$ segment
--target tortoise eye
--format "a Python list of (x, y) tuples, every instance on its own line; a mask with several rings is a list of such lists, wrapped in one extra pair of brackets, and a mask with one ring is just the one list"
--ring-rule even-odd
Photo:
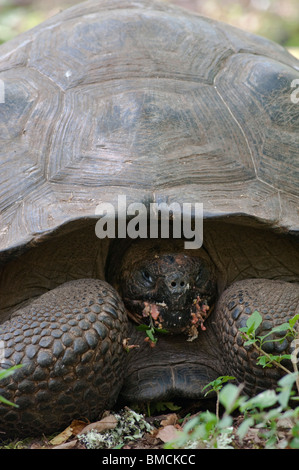
[(145, 270), (143, 271), (142, 272), (142, 276), (145, 281), (150, 284), (154, 283), (153, 282), (153, 279), (151, 275)]

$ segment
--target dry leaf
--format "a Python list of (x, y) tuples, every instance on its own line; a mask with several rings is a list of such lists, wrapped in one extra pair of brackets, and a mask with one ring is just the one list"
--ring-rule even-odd
[(112, 415), (108, 415), (101, 420), (93, 423), (91, 423), (83, 428), (83, 430), (81, 430), (80, 434), (85, 434), (92, 430), (97, 430), (95, 431), (102, 432), (110, 429), (114, 429), (118, 423), (116, 418)]
[(78, 434), (82, 433), (80, 432), (90, 423), (87, 421), (77, 420), (73, 420), (70, 426), (72, 429), (74, 437), (75, 436)]
[(161, 423), (159, 423), (163, 426), (171, 425), (175, 425), (177, 422), (178, 418), (176, 413), (172, 413), (172, 414), (167, 415), (165, 419), (161, 420)]
[(45, 446), (42, 444), (37, 442), (33, 442), (30, 446), (30, 449), (43, 449)]
[(292, 429), (293, 425), (293, 422), (291, 418), (279, 418), (277, 421), (277, 425), (278, 429), (285, 429), (289, 430)]
[(172, 425), (167, 425), (159, 430), (156, 436), (156, 437), (160, 439), (164, 442), (168, 442), (173, 440), (177, 438), (179, 430), (176, 426)]
[(58, 435), (51, 440), (50, 442), (53, 446), (57, 446), (62, 444), (66, 442), (69, 438), (81, 432), (81, 430), (85, 428), (86, 426), (86, 422), (79, 420), (73, 420), (71, 424), (63, 431)]
[(61, 444), (54, 447), (52, 448), (55, 449), (71, 449), (78, 445), (78, 441), (79, 440), (75, 439), (74, 440), (67, 442)]
[(69, 426), (67, 428), (58, 435), (51, 440), (50, 443), (51, 444), (54, 446), (60, 445), (61, 444), (67, 441), (73, 434), (72, 428), (73, 427)]

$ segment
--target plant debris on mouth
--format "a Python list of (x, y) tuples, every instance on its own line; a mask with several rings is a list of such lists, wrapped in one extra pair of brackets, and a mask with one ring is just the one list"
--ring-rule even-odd
[(145, 331), (146, 335), (146, 336), (144, 340), (145, 341), (149, 343), (150, 347), (155, 347), (157, 340), (155, 333), (168, 333), (168, 331), (167, 330), (162, 328), (162, 325), (159, 325), (158, 328), (154, 326), (152, 318), (153, 317), (149, 317), (149, 325), (143, 324), (139, 325), (136, 327), (138, 331)]
[[(147, 335), (145, 341), (149, 342), (150, 346), (154, 347), (158, 339), (154, 335), (155, 332), (167, 333), (167, 330), (163, 329), (163, 319), (160, 314), (159, 306), (166, 307), (168, 306), (164, 303), (156, 303), (144, 302), (144, 308), (142, 313), (143, 317), (149, 318), (149, 325), (142, 324), (136, 328), (140, 331), (145, 331)], [(198, 336), (198, 328), (200, 327), (202, 331), (206, 330), (204, 323), (210, 312), (210, 307), (198, 296), (194, 300), (191, 309), (190, 318), (191, 316), (191, 325), (187, 329), (188, 337), (187, 341), (194, 341)]]
[[(204, 323), (209, 313), (210, 307), (202, 301), (200, 297), (198, 296), (193, 302), (192, 308), (191, 308), (191, 325), (188, 329), (188, 337), (187, 341), (191, 342), (191, 341), (195, 340), (198, 336), (198, 327), (200, 327), (202, 331), (206, 330)], [(195, 311), (192, 311), (194, 309), (195, 307)]]
[(145, 306), (143, 310), (142, 315), (145, 317), (151, 316), (155, 322), (157, 322), (160, 314), (159, 307), (158, 309), (159, 305), (167, 306), (164, 304), (158, 304), (158, 307), (156, 303), (154, 303), (144, 302), (144, 306)]

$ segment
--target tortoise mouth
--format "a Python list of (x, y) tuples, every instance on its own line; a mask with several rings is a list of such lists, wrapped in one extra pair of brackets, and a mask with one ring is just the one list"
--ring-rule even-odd
[(131, 323), (129, 330), (129, 335), (132, 341), (138, 348), (132, 349), (129, 355), (124, 386), (121, 392), (123, 398), (130, 402), (138, 400), (142, 402), (156, 400), (168, 401), (169, 400), (187, 398), (196, 399), (204, 397), (203, 387), (223, 373), (221, 354), (212, 324), (213, 320), (208, 318), (206, 332), (199, 331), (199, 338), (192, 342), (186, 342), (185, 335), (160, 335), (155, 347), (151, 348), (149, 354), (149, 346), (144, 337), (144, 332), (137, 331)]
[(203, 324), (210, 314), (212, 310), (209, 305), (198, 296), (191, 302), (189, 302), (183, 306), (174, 304), (172, 305), (168, 305), (164, 302), (159, 302), (152, 300), (134, 300), (125, 298), (124, 301), (127, 309), (128, 315), (133, 321), (139, 324), (152, 324), (157, 330), (162, 329), (167, 333), (174, 334), (186, 333), (192, 337), (197, 337), (198, 328), (204, 331), (206, 328)]

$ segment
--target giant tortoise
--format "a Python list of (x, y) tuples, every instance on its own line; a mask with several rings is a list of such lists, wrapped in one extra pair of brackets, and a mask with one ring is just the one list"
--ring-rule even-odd
[[(299, 306), (298, 194), (299, 110), (295, 92), (299, 77), (299, 62), (280, 45), (216, 21), (198, 16), (156, 0), (90, 0), (67, 10), (0, 47), (0, 81), (3, 96), (0, 104), (1, 224), (0, 258), (1, 262), (1, 361), (4, 368), (22, 364), (9, 378), (1, 381), (0, 395), (19, 406), (0, 405), (0, 430), (5, 435), (58, 431), (74, 418), (96, 419), (104, 410), (113, 407), (119, 396), (127, 403), (203, 397), (202, 387), (220, 375), (233, 374), (249, 395), (276, 385), (280, 374), (277, 369), (257, 367), (255, 351), (244, 345), (239, 329), (255, 309), (263, 316), (262, 333), (294, 316)], [(162, 225), (161, 206), (169, 208), (169, 237), (141, 231), (136, 220), (140, 206), (149, 211), (154, 203), (158, 208), (156, 223)], [(104, 237), (112, 216), (102, 225), (102, 236), (95, 229), (100, 220), (97, 207), (115, 207), (115, 236)], [(185, 243), (197, 229), (196, 204), (203, 204), (203, 244), (186, 248)], [(137, 212), (124, 211), (130, 223), (135, 221), (135, 236), (116, 230), (127, 219), (117, 220), (119, 198)], [(174, 225), (180, 214), (172, 209), (174, 205), (189, 208), (189, 232), (174, 233)], [(156, 342), (145, 341), (147, 334), (136, 327), (139, 323), (157, 329)], [(267, 351), (289, 351), (289, 341), (268, 343)]]

